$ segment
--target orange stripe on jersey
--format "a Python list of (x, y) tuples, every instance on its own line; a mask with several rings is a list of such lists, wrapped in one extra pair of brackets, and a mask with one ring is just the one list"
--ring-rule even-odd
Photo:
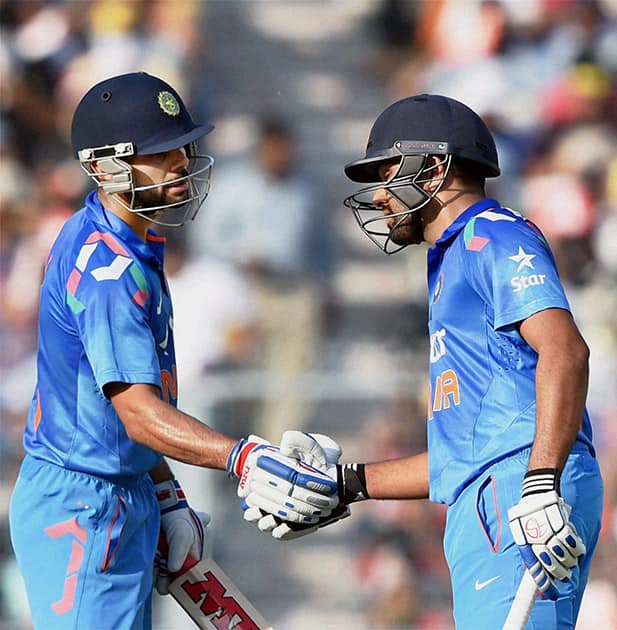
[(57, 615), (64, 615), (73, 609), (77, 587), (78, 574), (74, 574), (66, 577), (64, 584), (64, 589), (62, 599), (52, 604), (51, 607)]
[(100, 240), (104, 242), (111, 251), (116, 254), (130, 257), (130, 255), (127, 251), (109, 232), (105, 232), (96, 231), (89, 235), (86, 241), (87, 244), (96, 242)]
[(36, 406), (34, 418), (34, 431), (37, 431), (41, 421), (42, 417), (42, 413), (40, 401), (40, 393), (41, 392), (37, 391), (36, 402)]
[(67, 283), (67, 290), (71, 295), (75, 296), (79, 283), (81, 279), (81, 274), (77, 269), (73, 269), (70, 274)]
[(157, 242), (164, 243), (166, 242), (166, 237), (162, 236), (149, 232), (148, 232), (146, 236), (147, 241)]
[(132, 298), (135, 303), (140, 306), (143, 307), (147, 301), (148, 297), (148, 292), (141, 290), (139, 290), (133, 294)]

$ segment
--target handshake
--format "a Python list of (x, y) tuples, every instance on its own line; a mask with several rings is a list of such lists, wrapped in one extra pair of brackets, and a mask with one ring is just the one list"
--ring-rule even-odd
[(314, 532), (318, 529), (351, 515), (348, 503), (368, 498), (362, 468), (359, 475), (355, 466), (344, 466), (337, 464), (342, 452), (338, 443), (325, 435), (304, 433), (300, 431), (285, 431), (278, 447), (254, 436), (239, 441), (228, 456), (227, 467), (229, 474), (239, 478), (238, 494), (243, 500), (244, 519), (279, 540), (291, 540)]

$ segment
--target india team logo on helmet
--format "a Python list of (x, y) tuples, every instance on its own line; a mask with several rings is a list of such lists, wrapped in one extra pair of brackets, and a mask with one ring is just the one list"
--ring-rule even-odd
[(160, 91), (157, 99), (160, 107), (165, 113), (171, 116), (176, 116), (180, 114), (180, 106), (174, 95), (167, 91)]

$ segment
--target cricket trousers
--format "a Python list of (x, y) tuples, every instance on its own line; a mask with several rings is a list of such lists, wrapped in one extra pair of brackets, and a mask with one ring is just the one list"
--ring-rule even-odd
[[(524, 572), (524, 566), (509, 527), (507, 510), (519, 501), (523, 478), (527, 470), (530, 450), (525, 451), (496, 463), (465, 488), (454, 503), (448, 509), (444, 542), (445, 555), (450, 570), (454, 603), (454, 617), (457, 630), (494, 630), (502, 627), (508, 613)], [(557, 582), (560, 593), (559, 600), (536, 599), (526, 630), (564, 630), (574, 628), (588, 576), (601, 525), (603, 485), (597, 461), (589, 452), (586, 446), (577, 443), (568, 459), (561, 478), (561, 493), (565, 501), (572, 507), (571, 520), (586, 545), (586, 553), (579, 561), (568, 582)]]
[(11, 499), (10, 510), (10, 534), (15, 555), (25, 583), (33, 624), (36, 630), (147, 630), (152, 627), (151, 608), (153, 565), (159, 530), (159, 510), (150, 476), (112, 481), (63, 468), (27, 455), (23, 461)]

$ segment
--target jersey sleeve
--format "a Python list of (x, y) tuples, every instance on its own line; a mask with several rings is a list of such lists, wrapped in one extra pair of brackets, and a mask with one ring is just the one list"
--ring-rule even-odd
[(463, 240), (462, 265), (469, 283), (492, 310), (495, 330), (523, 320), (538, 312), (550, 308), (570, 309), (550, 247), (538, 228), (521, 217), (509, 211), (494, 211), (477, 215), (466, 226)]
[(79, 252), (74, 267), (69, 274), (66, 289), (66, 304), (73, 318), (97, 384), (101, 390), (110, 382), (145, 383), (161, 386), (160, 368), (154, 338), (150, 326), (149, 310), (151, 292), (146, 275), (139, 264), (122, 245), (109, 233), (96, 233), (88, 238)]

